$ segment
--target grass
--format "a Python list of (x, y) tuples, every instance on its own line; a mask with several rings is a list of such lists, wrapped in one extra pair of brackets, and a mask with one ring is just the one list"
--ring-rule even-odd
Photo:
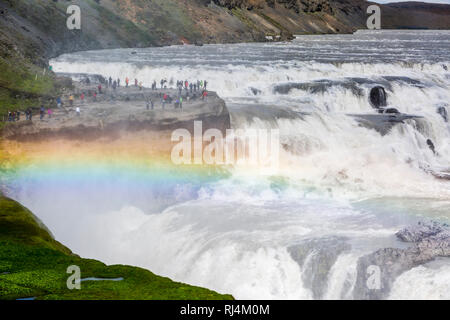
[[(211, 299), (216, 300), (233, 299), (232, 295), (222, 295), (210, 290), (172, 281), (167, 278), (158, 276), (147, 270), (135, 267), (120, 265), (108, 266), (101, 262), (95, 260), (85, 259), (73, 254), (70, 250), (54, 239), (46, 228), (30, 211), (13, 200), (0, 196), (0, 299), (9, 300), (32, 297), (44, 300), (126, 300), (130, 299), (143, 300), (202, 300)], [(86, 281), (81, 283), (81, 290), (68, 290), (66, 283), (70, 274), (66, 274), (67, 266), (76, 265), (81, 268), (81, 278), (95, 277), (100, 278), (125, 278), (121, 281)]]
[(267, 21), (281, 31), (288, 31), (287, 29), (278, 22), (270, 17), (262, 13), (258, 13), (261, 17)]
[[(31, 60), (24, 55), (19, 54), (10, 48), (5, 44), (0, 44), (0, 121), (4, 120), (8, 112), (20, 110), (22, 112), (29, 107), (39, 107), (40, 103), (46, 103), (50, 100), (57, 94), (59, 89), (55, 81), (55, 75), (44, 67), (33, 64)], [(0, 123), (0, 127), (5, 123)]]
[(150, 32), (148, 32), (139, 28), (133, 23), (123, 18), (118, 16), (109, 10), (100, 5), (93, 3), (92, 5), (99, 14), (99, 20), (101, 23), (102, 27), (106, 29), (115, 34), (115, 38), (122, 39), (127, 47), (134, 47), (140, 43), (146, 46), (154, 45), (157, 41), (155, 36)]
[(54, 75), (47, 71), (44, 73), (44, 69), (31, 64), (19, 58), (4, 58), (0, 57), (0, 130), (6, 123), (2, 121), (5, 120), (9, 111), (15, 111), (19, 110), (23, 113), (28, 107), (38, 108), (42, 102), (48, 105), (59, 91), (55, 84)]
[(253, 30), (257, 30), (257, 27), (251, 18), (247, 17), (243, 11), (239, 8), (234, 8), (231, 10), (234, 16), (235, 16), (251, 29)]

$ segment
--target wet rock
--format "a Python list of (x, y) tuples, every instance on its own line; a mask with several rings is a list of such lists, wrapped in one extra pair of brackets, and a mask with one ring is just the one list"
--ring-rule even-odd
[[(413, 115), (398, 113), (388, 113), (380, 112), (383, 114), (346, 114), (352, 117), (359, 123), (359, 125), (368, 129), (374, 129), (382, 135), (387, 135), (390, 131), (396, 124), (403, 123), (408, 120), (415, 119), (421, 119), (421, 116)], [(397, 109), (391, 108), (395, 110)]]
[(419, 222), (417, 225), (408, 227), (403, 229), (396, 233), (396, 236), (401, 240), (405, 242), (411, 242), (416, 244), (423, 252), (431, 250), (437, 249), (438, 254), (442, 254), (444, 256), (450, 256), (450, 227), (446, 224), (440, 224), (436, 222), (426, 223)]
[(397, 110), (399, 109), (393, 108), (380, 108), (379, 110), (378, 108), (378, 113), (385, 114), (399, 114), (401, 113)]
[(325, 80), (326, 79), (310, 82), (298, 83), (294, 82), (284, 83), (274, 86), (273, 91), (274, 93), (283, 94), (289, 94), (290, 91), (294, 89), (303, 90), (313, 94), (326, 92), (334, 87), (338, 87), (346, 89), (351, 91), (355, 95), (361, 96), (364, 92), (358, 87), (358, 82), (353, 79), (348, 79), (343, 81), (339, 81)]
[(250, 89), (255, 96), (262, 93), (262, 91), (258, 89), (251, 87), (250, 88)]
[(426, 142), (431, 151), (435, 154), (436, 154), (435, 148), (434, 144), (431, 139), (427, 139), (427, 141)]
[(437, 112), (441, 115), (445, 122), (448, 122), (448, 115), (447, 110), (444, 106), (440, 106), (439, 108), (438, 106)]
[[(450, 231), (447, 224), (431, 223), (420, 223), (414, 226), (410, 226), (403, 229), (396, 233), (399, 240), (412, 243), (414, 245), (406, 249), (396, 248), (384, 248), (362, 257), (358, 260), (357, 271), (357, 278), (354, 290), (354, 299), (384, 299), (388, 297), (392, 285), (397, 277), (403, 273), (415, 267), (433, 260), (437, 257), (450, 257)], [(371, 282), (375, 277), (379, 278), (376, 282)], [(378, 282), (379, 286), (372, 285)]]
[(423, 88), (424, 86), (424, 84), (419, 80), (404, 76), (383, 76), (382, 78), (390, 82), (394, 82), (404, 84), (408, 84), (416, 87)]
[(384, 88), (380, 86), (375, 86), (377, 87), (372, 88), (370, 92), (370, 97), (369, 99), (372, 106), (372, 107), (377, 109), (381, 107), (383, 107), (387, 105), (386, 93)]
[(328, 276), (331, 269), (340, 254), (351, 249), (351, 245), (346, 242), (346, 238), (342, 237), (326, 237), (328, 238), (309, 239), (297, 245), (292, 246), (288, 248), (288, 251), (292, 257), (299, 265), (302, 269), (302, 280), (306, 287), (312, 291), (314, 299), (319, 299), (323, 298), (328, 282)]

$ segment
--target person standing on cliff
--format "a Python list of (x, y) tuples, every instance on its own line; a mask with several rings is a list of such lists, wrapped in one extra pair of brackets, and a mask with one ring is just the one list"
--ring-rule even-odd
[(168, 98), (168, 96), (166, 93), (163, 95), (162, 108), (163, 110), (165, 107), (166, 102)]
[(82, 105), (83, 104), (84, 104), (85, 93), (83, 91), (80, 97)]
[(56, 98), (57, 107), (58, 109), (61, 108), (62, 104), (61, 98), (59, 97)]
[(45, 109), (43, 105), (42, 105), (40, 109), (40, 120), (43, 120), (45, 112)]
[(80, 115), (80, 108), (78, 107), (76, 107), (76, 113), (79, 118)]
[(129, 85), (129, 79), (127, 76), (125, 80), (126, 86), (127, 89)]
[(32, 121), (32, 111), (31, 107), (28, 107), (26, 111), (26, 120)]
[(135, 87), (138, 87), (138, 81), (135, 77)]
[(73, 107), (74, 100), (74, 96), (72, 95), (70, 95), (69, 98), (70, 107)]
[(117, 81), (117, 86), (119, 89), (120, 85), (120, 78), (118, 78)]
[(153, 101), (151, 97), (149, 97), (147, 98), (146, 109), (149, 110), (150, 106), (152, 111), (154, 109), (154, 105)]
[(50, 107), (47, 111), (48, 115), (49, 120), (52, 116), (53, 112), (51, 108)]
[(98, 88), (99, 94), (103, 93), (102, 92), (102, 85), (100, 84), (99, 83)]

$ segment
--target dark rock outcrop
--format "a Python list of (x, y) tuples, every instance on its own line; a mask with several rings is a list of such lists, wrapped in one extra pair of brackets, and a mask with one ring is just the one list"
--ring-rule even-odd
[(387, 105), (387, 100), (386, 93), (384, 88), (380, 86), (375, 86), (377, 87), (372, 88), (370, 92), (370, 99), (369, 99), (372, 106), (372, 107), (377, 109), (381, 107), (383, 107)]
[(360, 87), (358, 81), (354, 81), (357, 79), (333, 80), (323, 79), (325, 80), (318, 80), (311, 82), (292, 82), (279, 84), (273, 87), (273, 92), (279, 94), (289, 94), (291, 90), (296, 89), (307, 91), (312, 94), (320, 93), (324, 93), (333, 88), (338, 87), (351, 91), (353, 95), (362, 96), (364, 91)]
[(396, 109), (397, 113), (370, 114), (346, 114), (352, 117), (359, 123), (359, 125), (368, 129), (374, 129), (382, 135), (387, 135), (396, 124), (400, 124), (407, 120), (415, 119), (419, 119), (424, 118), (420, 116), (398, 113), (398, 109), (390, 108), (383, 111), (389, 110), (393, 113)]

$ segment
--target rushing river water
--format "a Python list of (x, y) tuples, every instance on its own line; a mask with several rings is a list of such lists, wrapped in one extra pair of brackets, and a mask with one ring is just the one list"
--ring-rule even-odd
[[(170, 192), (158, 192), (169, 180), (135, 191), (138, 173), (127, 167), (118, 173), (104, 168), (86, 174), (81, 167), (77, 174), (61, 178), (55, 173), (43, 177), (24, 171), (17, 180), (22, 187), (14, 196), (33, 209), (54, 232), (56, 237), (80, 255), (99, 259), (106, 262), (138, 265), (177, 280), (232, 294), (238, 299), (354, 299), (358, 258), (380, 248), (404, 246), (393, 235), (399, 229), (420, 219), (432, 219), (450, 223), (450, 182), (434, 178), (427, 170), (444, 171), (450, 169), (450, 126), (436, 110), (443, 105), (450, 113), (450, 31), (360, 31), (353, 35), (301, 36), (289, 43), (280, 43), (186, 46), (140, 49), (124, 49), (83, 52), (64, 55), (52, 61), (55, 72), (97, 73), (108, 77), (138, 79), (146, 86), (161, 79), (208, 80), (208, 89), (216, 91), (226, 102), (231, 114), (233, 128), (279, 129), (282, 144), (280, 172), (276, 175), (257, 174), (246, 167), (235, 166), (228, 177), (209, 180), (196, 184), (191, 181), (178, 182)], [(427, 298), (450, 299), (450, 260), (441, 259), (404, 272), (395, 282), (387, 298)], [(375, 113), (368, 101), (369, 90), (377, 84), (386, 88), (389, 105), (405, 113), (423, 116), (421, 120), (410, 120), (396, 126), (385, 136), (361, 126), (348, 113)], [(434, 141), (436, 156), (426, 144), (427, 139)], [(277, 109), (287, 110), (291, 116), (278, 117)], [(158, 207), (140, 206), (142, 202), (158, 202)], [(300, 247), (304, 257), (291, 254)], [(175, 205), (170, 205), (171, 196), (178, 199)], [(168, 205), (161, 207), (162, 198), (166, 198)], [(309, 112), (308, 116), (300, 117), (298, 112)], [(293, 84), (290, 90), (279, 90)]]

